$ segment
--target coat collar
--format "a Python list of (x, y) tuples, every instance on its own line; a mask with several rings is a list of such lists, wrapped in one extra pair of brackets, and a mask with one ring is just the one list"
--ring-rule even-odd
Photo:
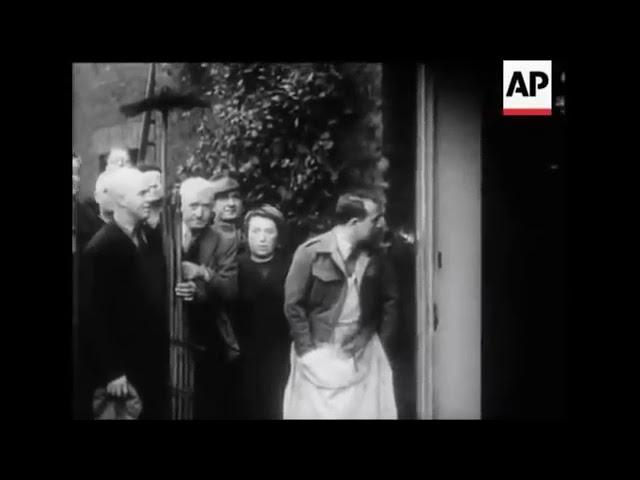
[[(329, 254), (334, 263), (347, 278), (347, 272), (346, 267), (338, 246), (338, 239), (335, 230), (333, 229), (323, 234), (318, 237), (317, 252)], [(369, 253), (363, 251), (362, 254), (366, 257), (362, 269), (366, 271), (372, 257)]]
[(235, 223), (218, 220), (214, 219), (214, 220), (213, 224), (218, 228), (226, 232), (233, 233), (237, 232), (239, 229), (237, 224)]
[(317, 253), (328, 253), (335, 264), (342, 272), (346, 277), (347, 275), (346, 268), (340, 254), (338, 250), (337, 242), (337, 238), (333, 229), (332, 230), (321, 235), (320, 234), (319, 241), (317, 247)]
[(129, 234), (123, 230), (123, 228), (114, 222), (111, 222), (104, 224), (102, 228), (105, 229), (106, 238), (110, 238), (122, 245), (134, 250), (138, 250), (134, 242)]

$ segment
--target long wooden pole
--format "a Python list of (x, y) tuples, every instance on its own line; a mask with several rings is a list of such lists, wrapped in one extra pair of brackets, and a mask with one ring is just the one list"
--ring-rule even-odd
[(179, 194), (174, 187), (169, 194), (169, 175), (167, 163), (168, 139), (168, 112), (162, 111), (163, 136), (161, 146), (161, 168), (167, 193), (164, 206), (163, 241), (168, 270), (167, 282), (170, 342), (170, 374), (171, 418), (177, 420), (186, 420), (194, 418), (194, 382), (193, 376), (194, 364), (193, 353), (190, 347), (188, 324), (181, 299), (176, 298), (175, 293), (176, 284), (181, 281), (182, 245), (182, 223)]
[[(161, 223), (162, 229), (162, 242), (167, 272), (166, 281), (166, 311), (168, 315), (170, 340), (173, 336), (173, 303), (174, 299), (173, 284), (173, 268), (171, 226), (172, 213), (170, 208), (171, 202), (166, 161), (166, 147), (165, 136), (167, 112), (162, 112), (163, 130), (163, 135), (162, 142), (160, 146), (160, 165), (163, 181), (165, 188), (165, 195), (163, 199), (163, 219)], [(176, 364), (173, 351), (170, 346), (170, 356), (169, 363), (170, 371), (169, 386), (170, 390), (169, 392), (171, 403), (171, 418), (173, 418), (174, 407), (173, 392), (172, 388), (175, 383), (174, 365)]]

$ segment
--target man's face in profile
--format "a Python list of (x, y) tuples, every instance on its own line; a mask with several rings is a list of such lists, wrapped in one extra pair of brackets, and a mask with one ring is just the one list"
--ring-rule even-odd
[(150, 193), (152, 201), (156, 201), (162, 199), (164, 194), (162, 176), (161, 172), (151, 170), (144, 173), (145, 179), (149, 188)]
[(368, 246), (375, 246), (382, 240), (386, 226), (386, 222), (384, 216), (384, 212), (380, 205), (369, 199), (362, 199), (368, 215), (354, 226), (356, 233), (356, 237), (359, 241), (358, 243)]
[(150, 201), (149, 188), (143, 176), (141, 175), (125, 186), (121, 202), (121, 206), (128, 210), (137, 220), (142, 221), (146, 220), (150, 214)]

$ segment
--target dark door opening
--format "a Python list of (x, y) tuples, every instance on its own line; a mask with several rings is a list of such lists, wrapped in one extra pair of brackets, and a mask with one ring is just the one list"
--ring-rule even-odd
[[(383, 134), (383, 153), (389, 160), (389, 174), (390, 188), (388, 193), (387, 220), (392, 231), (398, 232), (402, 231), (415, 236), (415, 200), (417, 115), (416, 104), (417, 69), (415, 64), (383, 64), (382, 92), (384, 129)], [(417, 346), (415, 283), (415, 252), (413, 243), (402, 241), (397, 241), (393, 242), (389, 254), (393, 261), (398, 278), (399, 304), (399, 320), (393, 348), (389, 355), (394, 372), (394, 381), (399, 419), (413, 419), (417, 417), (416, 352)]]
[[(487, 90), (483, 130), (483, 216), (482, 399), (482, 417), (489, 419), (553, 419), (566, 417), (565, 272), (566, 237), (565, 191), (567, 118), (555, 108), (551, 117), (501, 117), (501, 68), (487, 74)], [(559, 83), (560, 65), (554, 61), (554, 93)]]

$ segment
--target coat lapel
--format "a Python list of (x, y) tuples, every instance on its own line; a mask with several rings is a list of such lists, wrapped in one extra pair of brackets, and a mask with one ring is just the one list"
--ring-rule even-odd
[(338, 253), (337, 248), (336, 248), (331, 251), (331, 258), (337, 267), (341, 270), (345, 277), (347, 277), (346, 267), (342, 259), (340, 254)]
[(319, 246), (318, 251), (321, 252), (329, 253), (330, 257), (338, 268), (343, 274), (345, 278), (348, 276), (344, 262), (338, 250), (337, 239), (334, 231), (332, 230), (324, 234), (324, 235)]
[(115, 224), (115, 221), (104, 225), (109, 235), (113, 240), (113, 241), (120, 245), (125, 249), (131, 251), (137, 251), (137, 248), (133, 241), (123, 230), (119, 225)]
[(355, 269), (356, 278), (358, 279), (358, 283), (361, 285), (363, 279), (369, 265), (371, 261), (371, 257), (367, 252), (363, 251), (356, 265), (356, 271)]

